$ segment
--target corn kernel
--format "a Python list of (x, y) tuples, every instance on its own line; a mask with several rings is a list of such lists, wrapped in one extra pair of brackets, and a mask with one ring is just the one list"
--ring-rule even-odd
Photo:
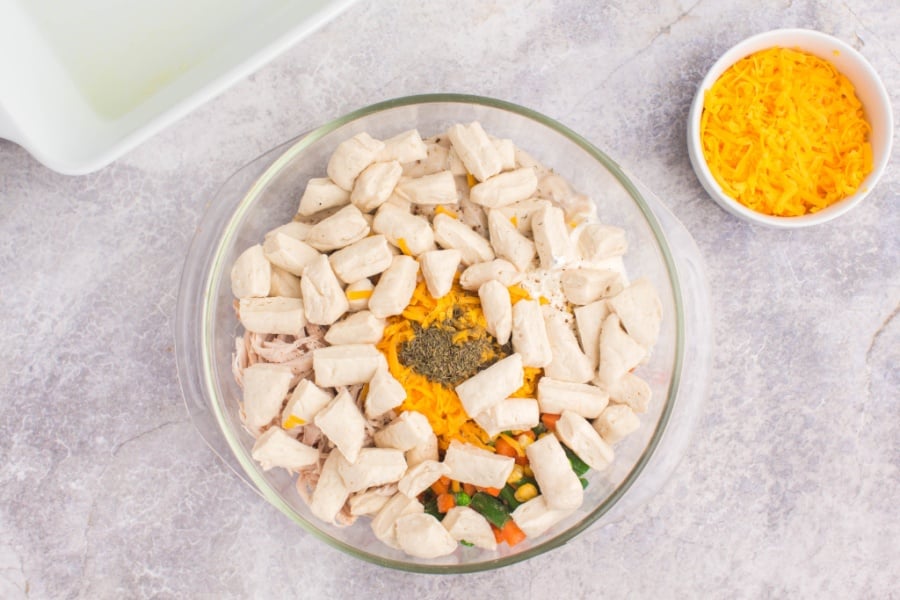
[(506, 481), (510, 484), (515, 484), (523, 478), (524, 474), (524, 470), (522, 465), (515, 464), (509, 476)]
[(526, 502), (536, 497), (538, 493), (536, 486), (530, 483), (526, 483), (517, 489), (514, 494), (515, 499), (520, 502)]
[(526, 434), (520, 434), (516, 439), (517, 441), (523, 449), (530, 445), (533, 441), (532, 437)]
[(522, 467), (523, 471), (523, 475), (527, 477), (533, 477), (534, 475), (533, 471), (530, 466), (531, 465), (523, 465)]

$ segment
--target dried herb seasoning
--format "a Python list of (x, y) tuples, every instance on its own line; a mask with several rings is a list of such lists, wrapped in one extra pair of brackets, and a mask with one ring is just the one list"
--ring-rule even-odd
[(460, 332), (467, 330), (470, 324), (457, 321), (463, 317), (462, 311), (454, 310), (454, 320), (449, 320), (424, 328), (413, 322), (414, 337), (400, 346), (398, 356), (401, 362), (429, 380), (450, 387), (457, 385), (508, 354), (510, 349), (499, 345), (487, 332), (462, 342), (454, 342)]

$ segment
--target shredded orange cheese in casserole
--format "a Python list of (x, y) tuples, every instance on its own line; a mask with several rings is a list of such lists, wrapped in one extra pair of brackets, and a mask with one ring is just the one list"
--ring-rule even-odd
[[(440, 447), (446, 450), (451, 440), (456, 439), (493, 451), (488, 434), (467, 415), (456, 393), (452, 388), (430, 380), (402, 363), (399, 358), (401, 346), (415, 337), (414, 323), (423, 328), (435, 326), (454, 317), (454, 310), (459, 308), (464, 311), (462, 319), (474, 325), (468, 329), (459, 332), (453, 343), (463, 343), (484, 336), (489, 336), (478, 296), (464, 290), (456, 282), (448, 294), (439, 299), (434, 299), (428, 292), (424, 282), (420, 282), (415, 290), (411, 301), (402, 314), (389, 319), (382, 339), (376, 346), (385, 355), (390, 372), (403, 386), (408, 395), (399, 410), (415, 410), (425, 415), (438, 438)], [(514, 393), (514, 397), (534, 397), (537, 381), (542, 373), (541, 369), (526, 368), (522, 387)], [(501, 358), (492, 354), (481, 358), (486, 362)]]
[(872, 170), (872, 150), (867, 138), (870, 128), (852, 84), (827, 61), (805, 52), (782, 48), (770, 48), (745, 57), (727, 70), (705, 94), (700, 128), (703, 152), (713, 176), (727, 194), (755, 211), (775, 216), (796, 216), (818, 211), (854, 193)]

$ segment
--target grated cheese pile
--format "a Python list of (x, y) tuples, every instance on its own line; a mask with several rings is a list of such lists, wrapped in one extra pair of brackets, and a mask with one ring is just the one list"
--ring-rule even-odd
[(818, 211), (854, 193), (872, 169), (872, 149), (867, 139), (870, 128), (851, 82), (829, 62), (805, 52), (777, 47), (761, 51), (744, 58), (727, 70), (705, 94), (701, 126), (701, 140), (706, 161), (714, 177), (727, 194), (755, 211), (776, 216), (797, 216)]
[[(467, 415), (456, 392), (451, 388), (429, 379), (402, 363), (399, 356), (401, 346), (415, 337), (413, 322), (422, 328), (437, 327), (442, 322), (451, 318), (457, 309), (462, 309), (462, 320), (471, 325), (454, 343), (465, 343), (479, 336), (489, 336), (478, 296), (463, 290), (456, 282), (448, 294), (436, 300), (428, 293), (426, 285), (424, 281), (418, 283), (410, 303), (401, 315), (390, 318), (384, 332), (382, 341), (377, 344), (378, 349), (385, 355), (390, 372), (403, 386), (407, 393), (404, 403), (399, 407), (399, 411), (414, 410), (425, 415), (438, 438), (441, 448), (446, 449), (453, 438), (494, 452), (493, 446), (487, 444), (492, 438)], [(538, 380), (543, 369), (526, 368), (523, 386), (511, 396), (516, 397), (534, 397)], [(504, 357), (491, 353), (482, 357), (483, 363), (491, 363)]]

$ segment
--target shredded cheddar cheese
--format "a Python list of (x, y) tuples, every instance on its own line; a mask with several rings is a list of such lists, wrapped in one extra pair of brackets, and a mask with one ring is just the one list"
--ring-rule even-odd
[(411, 256), (412, 254), (409, 248), (405, 239), (401, 237), (397, 239), (397, 243), (398, 247), (404, 255)]
[(351, 301), (358, 300), (366, 299), (372, 296), (373, 290), (355, 290), (353, 291), (348, 291), (346, 294), (347, 299)]
[(448, 209), (442, 205), (438, 205), (435, 209), (435, 214), (444, 214), (454, 219), (458, 219), (457, 213), (453, 211)]
[[(453, 344), (461, 344), (489, 336), (478, 296), (464, 290), (456, 282), (448, 294), (439, 299), (431, 297), (424, 282), (420, 282), (414, 292), (412, 300), (402, 314), (389, 319), (377, 348), (385, 355), (390, 372), (403, 386), (408, 395), (399, 410), (415, 410), (426, 416), (439, 440), (440, 447), (446, 450), (451, 440), (456, 439), (493, 451), (490, 436), (467, 415), (454, 389), (429, 379), (401, 362), (400, 357), (402, 345), (415, 339), (416, 331), (431, 327), (440, 327), (445, 321), (453, 319), (470, 325), (454, 335)], [(530, 368), (525, 370), (522, 387), (514, 393), (514, 397), (533, 397), (542, 370)], [(480, 359), (486, 365), (503, 358), (503, 354), (487, 350)]]
[(818, 211), (854, 193), (872, 170), (873, 157), (868, 138), (870, 127), (864, 116), (862, 106), (849, 80), (827, 61), (802, 51), (775, 47), (755, 53), (739, 61), (726, 71), (705, 94), (700, 128), (703, 152), (713, 176), (727, 194), (755, 211), (775, 216), (796, 216)]

